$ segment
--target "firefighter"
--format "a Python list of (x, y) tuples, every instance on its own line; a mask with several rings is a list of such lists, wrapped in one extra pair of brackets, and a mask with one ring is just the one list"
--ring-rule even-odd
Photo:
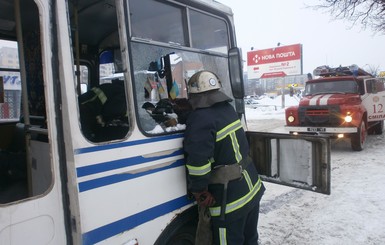
[(211, 216), (213, 244), (258, 244), (258, 235), (257, 228), (259, 213), (259, 204), (265, 188), (258, 175), (256, 168), (248, 156), (249, 150), (248, 142), (239, 117), (230, 103), (231, 99), (220, 90), (221, 83), (216, 74), (208, 71), (200, 71), (192, 76), (188, 82), (189, 101), (193, 109), (188, 118), (186, 124), (184, 147), (186, 155), (186, 164), (189, 190), (197, 201), (199, 209), (208, 208)]
[(113, 83), (106, 83), (96, 87), (79, 96), (80, 117), (83, 134), (90, 140), (94, 142), (97, 142), (121, 138), (125, 136), (128, 130), (127, 104), (126, 102), (124, 81), (116, 79), (111, 82)]
[(294, 85), (292, 84), (289, 89), (290, 91), (290, 97), (293, 97), (294, 95)]

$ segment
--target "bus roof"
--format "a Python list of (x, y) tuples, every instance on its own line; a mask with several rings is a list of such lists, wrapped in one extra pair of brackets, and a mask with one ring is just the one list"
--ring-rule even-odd
[[(14, 4), (14, 0), (0, 0), (0, 9), (3, 11), (0, 11), (0, 39), (9, 40), (16, 40), (16, 29)], [(115, 2), (112, 0), (107, 1), (95, 0), (90, 0), (74, 1), (70, 0), (70, 2), (76, 3), (78, 11), (79, 19), (83, 16), (88, 16), (91, 14), (96, 12), (99, 13), (103, 12), (104, 17), (109, 14), (109, 8), (105, 7), (105, 5), (109, 5), (114, 6)], [(217, 10), (224, 13), (229, 16), (233, 15), (232, 9), (227, 6), (214, 0), (177, 0), (175, 1), (184, 4), (193, 5), (199, 5), (207, 8), (213, 10)], [(22, 13), (28, 13), (30, 9), (36, 6), (33, 0), (24, 0), (20, 2), (20, 9)], [(98, 35), (106, 36), (104, 35), (111, 30), (105, 29), (107, 30), (100, 30), (100, 34), (96, 33), (92, 33), (92, 35), (84, 35), (87, 37), (92, 37), (94, 41), (98, 40)], [(23, 15), (22, 22), (23, 20), (23, 26), (28, 26), (29, 23), (36, 23), (28, 19), (28, 15)], [(94, 6), (104, 6), (103, 9), (98, 8)], [(84, 40), (86, 44), (93, 40)], [(105, 2), (104, 5), (96, 4), (100, 2)], [(108, 28), (108, 25), (104, 25), (105, 28)], [(100, 21), (104, 20), (100, 17)], [(70, 18), (74, 18), (71, 15)]]

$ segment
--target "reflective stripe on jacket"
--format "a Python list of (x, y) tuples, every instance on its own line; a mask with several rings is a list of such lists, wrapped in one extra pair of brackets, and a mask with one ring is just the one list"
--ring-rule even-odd
[[(210, 210), (211, 216), (216, 217), (220, 215), (223, 191), (223, 184), (209, 184), (210, 172), (217, 167), (237, 163), (248, 156), (249, 150), (249, 146), (241, 123), (232, 105), (227, 102), (221, 102), (210, 107), (194, 110), (188, 117), (186, 126), (184, 146), (187, 158), (186, 166), (188, 171), (188, 187), (191, 192), (199, 192), (208, 189), (214, 196), (216, 203)], [(254, 206), (255, 197), (263, 187), (253, 163), (248, 165), (243, 171), (241, 179), (229, 182), (227, 194), (226, 219), (236, 216), (244, 209), (249, 209)]]

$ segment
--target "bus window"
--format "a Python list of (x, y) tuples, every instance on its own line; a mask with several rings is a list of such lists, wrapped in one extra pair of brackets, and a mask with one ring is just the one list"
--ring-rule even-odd
[[(88, 66), (84, 65), (80, 65), (79, 67), (80, 81), (80, 93), (83, 94), (88, 91), (89, 77), (89, 70)], [(74, 66), (75, 71), (76, 70), (76, 66)]]
[(0, 122), (18, 121), (20, 117), (21, 95), (21, 82), (19, 68), (18, 58), (17, 43), (9, 41), (2, 40), (0, 43), (0, 109)]
[(200, 49), (208, 50), (213, 51), (220, 52), (224, 54), (227, 54), (229, 48), (228, 41), (228, 33), (226, 23), (222, 20), (217, 18), (194, 10), (190, 10), (189, 15), (191, 30), (192, 47)]
[[(171, 133), (185, 130), (185, 123), (188, 115), (191, 110), (187, 100), (187, 91), (186, 84), (190, 77), (198, 71), (206, 69), (214, 72), (223, 79), (228, 79), (227, 60), (225, 56), (216, 56), (188, 51), (182, 51), (169, 48), (164, 48), (144, 43), (132, 43), (132, 56), (134, 71), (134, 80), (136, 92), (137, 109), (139, 116), (139, 126), (145, 134), (149, 135)], [(231, 96), (231, 90), (229, 83), (223, 82), (223, 90), (227, 95)], [(161, 56), (157, 56), (160, 52)]]
[[(83, 65), (80, 65), (80, 69), (78, 81), (80, 82), (80, 93), (78, 97), (80, 127), (85, 138), (91, 142), (104, 142), (125, 139), (129, 131), (128, 112), (126, 90), (126, 83), (123, 72), (123, 66), (119, 41), (117, 17), (115, 8), (107, 8), (104, 13), (102, 18), (98, 18), (99, 12), (98, 10), (103, 7), (104, 2), (96, 3), (85, 10), (90, 14), (85, 18), (79, 18), (77, 25), (79, 40), (82, 49), (80, 53), (76, 54), (76, 49), (74, 48), (75, 53), (74, 57), (80, 61), (74, 60), (74, 64), (87, 64), (87, 69), (83, 69)], [(90, 35), (90, 33), (98, 33), (99, 42), (95, 42), (95, 35)], [(82, 84), (87, 84), (87, 91), (83, 93), (82, 88)], [(95, 19), (92, 25), (89, 25), (89, 18)], [(74, 34), (74, 39), (78, 36)]]
[(185, 130), (184, 126), (188, 113), (191, 109), (188, 103), (187, 98), (186, 79), (184, 72), (184, 67), (183, 58), (178, 54), (170, 53), (149, 62), (147, 66), (142, 69), (135, 72), (135, 79), (138, 83), (138, 90), (141, 90), (138, 97), (140, 108), (138, 108), (142, 127), (146, 133), (155, 134)]
[(103, 51), (100, 55), (99, 62), (99, 76), (100, 74), (99, 84), (112, 83), (112, 81), (117, 79), (119, 80), (123, 80), (124, 75), (123, 74), (122, 60), (121, 56), (120, 51), (119, 49), (115, 49), (113, 50), (107, 50)]
[[(28, 11), (31, 18), (22, 19), (21, 24), (23, 32), (19, 39), (22, 43), (0, 40), (0, 74), (4, 97), (4, 103), (0, 103), (0, 205), (19, 201), (28, 198), (40, 196), (47, 192), (52, 185), (53, 181), (50, 147), (50, 138), (46, 117), (45, 84), (43, 68), (42, 45), (40, 32), (38, 7), (31, 1), (23, 1), (22, 7), (28, 6)], [(23, 47), (23, 59), (19, 59), (18, 45)], [(12, 40), (17, 40), (16, 35), (12, 34), (8, 37)], [(23, 97), (27, 99), (26, 103), (21, 103)]]
[[(137, 106), (137, 110), (139, 117), (138, 124), (143, 133), (147, 135), (167, 134), (184, 130), (186, 119), (191, 109), (188, 103), (186, 86), (189, 78), (195, 73), (203, 69), (212, 71), (220, 76), (224, 80), (229, 79), (227, 57), (230, 39), (226, 22), (222, 19), (205, 12), (198, 11), (195, 9), (180, 5), (174, 5), (169, 2), (165, 3), (154, 0), (133, 0), (129, 2), (131, 33), (131, 39), (130, 46)], [(231, 88), (226, 87), (222, 88), (226, 94), (231, 95)]]
[[(28, 196), (27, 189), (26, 160), (23, 134), (21, 133), (23, 129), (19, 131), (17, 126), (20, 120), (21, 106), (21, 82), (19, 69), (17, 43), (3, 40), (0, 40), (0, 136), (0, 204), (8, 203), (14, 201), (19, 200)], [(12, 190), (18, 187), (20, 194), (13, 193)]]
[(184, 21), (182, 8), (152, 0), (132, 0), (130, 3), (130, 12), (132, 27), (132, 36), (135, 37), (168, 43), (172, 43), (186, 46), (187, 44), (186, 34), (183, 27), (185, 21)]

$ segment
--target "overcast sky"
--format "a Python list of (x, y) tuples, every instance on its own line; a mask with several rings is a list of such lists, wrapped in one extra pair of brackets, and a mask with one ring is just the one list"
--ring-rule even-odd
[(254, 50), (272, 48), (276, 47), (279, 41), (282, 45), (303, 44), (303, 73), (305, 74), (313, 71), (315, 67), (323, 65), (335, 66), (356, 64), (366, 70), (369, 66), (375, 68), (379, 67), (379, 71), (385, 71), (385, 35), (374, 34), (371, 30), (363, 30), (360, 26), (352, 27), (353, 23), (335, 19), (327, 13), (320, 10), (315, 10), (306, 7), (305, 1), (307, 5), (313, 5), (320, 1), (316, 0), (243, 0), (239, 1), (231, 0), (216, 0), (232, 8), (235, 22), (238, 46), (242, 48), (243, 52), (243, 58), (247, 59), (246, 53), (254, 46)]
[(313, 5), (320, 1), (312, 0), (292, 0), (288, 1), (278, 0), (271, 0), (267, 1), (259, 0), (244, 0), (240, 1), (228, 0), (216, 0), (232, 8), (234, 17), (238, 46), (242, 48), (243, 52), (243, 59), (247, 58), (246, 54), (252, 46), (256, 50), (276, 47), (279, 41), (282, 45), (303, 44), (303, 73), (312, 72), (315, 67), (323, 65), (335, 66), (356, 64), (365, 69), (369, 67), (379, 68), (380, 71), (385, 71), (385, 35), (374, 35), (370, 29), (364, 30), (359, 26), (352, 27), (353, 23), (340, 20), (336, 20), (329, 14), (319, 10), (315, 10), (306, 7), (305, 3), (308, 5)]

